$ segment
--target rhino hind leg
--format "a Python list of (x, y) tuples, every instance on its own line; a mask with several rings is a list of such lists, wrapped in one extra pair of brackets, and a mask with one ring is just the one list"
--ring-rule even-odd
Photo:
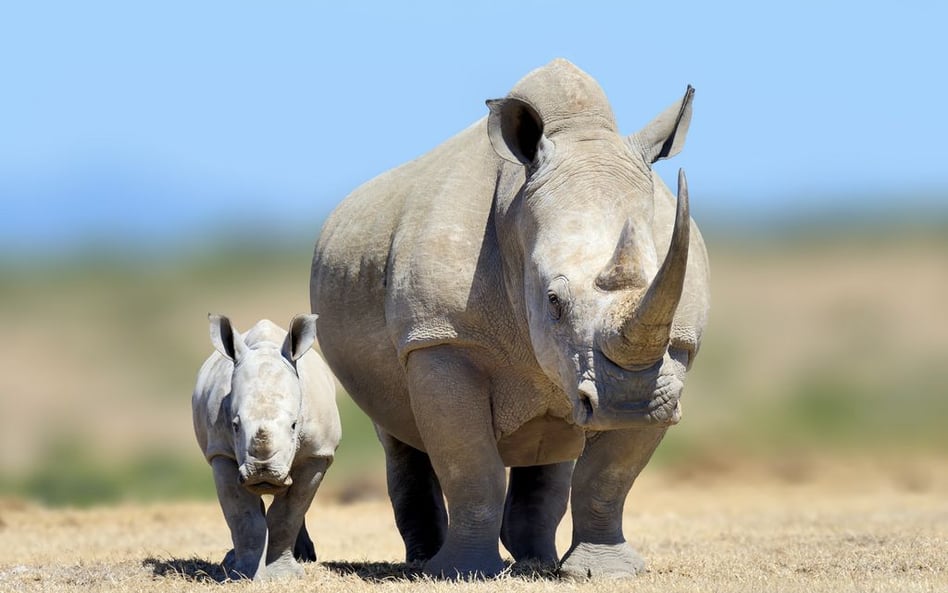
[(501, 541), (517, 562), (537, 563), (546, 567), (556, 566), (558, 559), (555, 544), (556, 530), (565, 513), (569, 496), (572, 461), (548, 465), (511, 468), (501, 531)]
[(394, 512), (396, 524), (405, 544), (407, 563), (423, 562), (434, 556), (440, 549), (445, 539), (447, 528), (447, 515), (442, 490), (427, 454), (400, 441), (376, 427), (377, 433), (385, 451), (388, 489)]
[(293, 550), (293, 555), (296, 560), (302, 562), (316, 562), (317, 558), (314, 544), (308, 533), (304, 519), (297, 536)]
[(574, 469), (572, 480), (571, 508), (573, 521), (572, 544), (561, 562), (560, 571), (563, 576), (576, 579), (599, 578), (609, 579), (631, 577), (645, 570), (645, 561), (625, 539), (622, 528), (622, 519), (625, 500), (636, 478), (648, 462), (664, 435), (666, 427), (607, 431), (595, 434), (588, 439), (586, 447)]

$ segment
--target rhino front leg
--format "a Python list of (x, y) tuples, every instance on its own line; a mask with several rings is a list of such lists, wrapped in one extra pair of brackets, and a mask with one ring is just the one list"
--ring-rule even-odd
[(232, 537), (233, 549), (226, 555), (222, 564), (231, 577), (258, 579), (265, 575), (265, 559), (267, 543), (267, 525), (260, 498), (250, 493), (239, 484), (239, 473), (235, 460), (217, 456), (211, 463), (219, 502)]
[(505, 566), (499, 555), (499, 539), (505, 493), (505, 468), (494, 437), (490, 402), (489, 379), (472, 359), (473, 354), (446, 346), (411, 352), (407, 365), (412, 410), (421, 436), (447, 501), (449, 520), (445, 542), (438, 552), (424, 565), (424, 572), (432, 576), (452, 578), (475, 576), (496, 576)]
[(444, 542), (447, 529), (447, 517), (442, 490), (428, 455), (396, 439), (376, 425), (376, 431), (385, 451), (388, 491), (393, 507), (396, 523), (405, 544), (407, 562), (425, 561), (433, 557), (440, 549)]
[(305, 515), (332, 460), (324, 458), (314, 458), (302, 463), (291, 471), (293, 483), (285, 492), (275, 497), (266, 515), (266, 520), (269, 530), (269, 541), (266, 562), (267, 575), (270, 580), (302, 577), (305, 573), (294, 554), (294, 548), (304, 526)]
[(571, 503), (573, 523), (572, 545), (562, 560), (560, 571), (563, 575), (575, 578), (621, 578), (635, 575), (644, 570), (645, 562), (624, 538), (622, 527), (622, 517), (625, 500), (634, 481), (649, 460), (665, 433), (665, 427), (603, 432), (591, 435), (573, 473)]
[(501, 534), (502, 543), (511, 553), (516, 561), (537, 561), (545, 565), (555, 566), (558, 558), (555, 546), (556, 529), (565, 513), (569, 496), (572, 461), (554, 464), (529, 467), (516, 467), (511, 469)]

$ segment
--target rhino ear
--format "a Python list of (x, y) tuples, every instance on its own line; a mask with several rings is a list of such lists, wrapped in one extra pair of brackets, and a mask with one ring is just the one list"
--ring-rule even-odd
[(207, 315), (210, 323), (210, 335), (211, 341), (215, 349), (228, 359), (235, 362), (243, 355), (247, 348), (245, 343), (239, 333), (235, 331), (229, 319), (225, 316), (211, 314)]
[(294, 317), (291, 322), (286, 338), (282, 347), (282, 355), (289, 360), (294, 362), (308, 352), (315, 342), (316, 334), (316, 320), (318, 316), (315, 314), (302, 314)]
[(512, 98), (489, 100), (486, 103), (490, 111), (488, 118), (488, 134), (494, 151), (505, 160), (526, 165), (533, 163), (536, 158), (543, 135), (543, 123), (537, 111), (527, 102)]
[(640, 131), (628, 137), (627, 141), (633, 150), (643, 155), (646, 161), (650, 164), (660, 160), (674, 156), (680, 152), (684, 145), (692, 114), (692, 102), (694, 94), (694, 88), (689, 84), (683, 98), (669, 107)]

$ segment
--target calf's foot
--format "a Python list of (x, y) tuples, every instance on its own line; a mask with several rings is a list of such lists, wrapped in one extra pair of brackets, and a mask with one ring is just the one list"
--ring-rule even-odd
[(265, 576), (262, 580), (269, 581), (291, 580), (303, 578), (306, 575), (302, 565), (291, 556), (281, 556), (280, 558), (266, 565)]

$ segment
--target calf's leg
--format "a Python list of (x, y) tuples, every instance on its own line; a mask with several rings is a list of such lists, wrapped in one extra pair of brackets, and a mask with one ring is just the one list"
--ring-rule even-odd
[(303, 528), (305, 515), (332, 460), (324, 458), (315, 458), (306, 461), (293, 469), (291, 473), (293, 484), (282, 494), (275, 496), (266, 516), (266, 520), (269, 532), (269, 541), (266, 560), (268, 579), (296, 578), (304, 575), (303, 569), (294, 556), (294, 547)]
[(233, 550), (227, 554), (223, 562), (225, 569), (231, 577), (257, 579), (264, 579), (267, 542), (267, 524), (263, 512), (260, 498), (250, 493), (240, 485), (237, 465), (234, 460), (222, 457), (215, 457), (211, 463), (219, 502), (232, 537)]

